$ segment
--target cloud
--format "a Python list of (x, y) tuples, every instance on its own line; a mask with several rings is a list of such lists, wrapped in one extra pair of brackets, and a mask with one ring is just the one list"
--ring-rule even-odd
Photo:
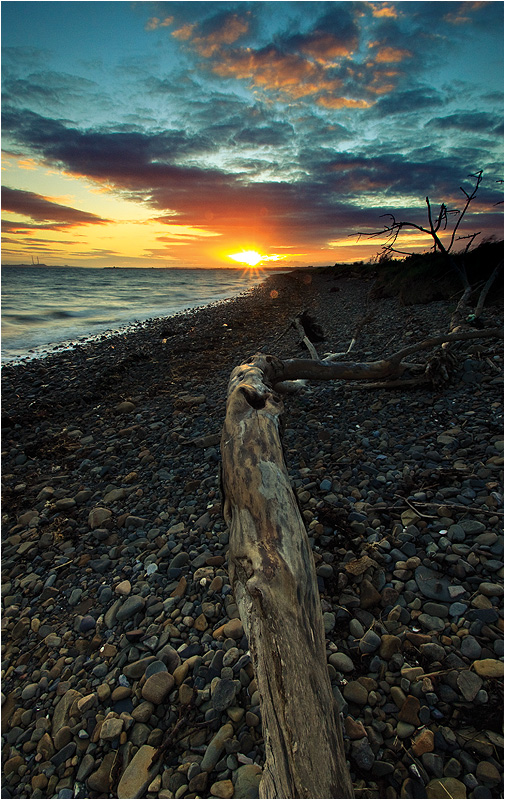
[(244, 128), (235, 135), (234, 139), (238, 144), (249, 145), (254, 147), (267, 146), (279, 146), (287, 143), (292, 137), (294, 132), (292, 126), (285, 122), (276, 121), (264, 126), (250, 127)]
[(372, 12), (373, 16), (378, 18), (383, 17), (395, 18), (398, 16), (398, 12), (393, 4), (383, 3), (371, 3)]
[(380, 99), (376, 103), (373, 110), (374, 116), (389, 116), (395, 114), (406, 114), (413, 113), (417, 114), (424, 109), (433, 109), (441, 106), (446, 102), (443, 93), (430, 87), (423, 87), (419, 87), (402, 91), (398, 91)]
[(456, 6), (456, 11), (452, 10), (444, 15), (444, 20), (450, 24), (455, 25), (464, 25), (473, 22), (472, 14), (490, 4), (487, 2), (472, 2), (468, 1), (457, 4), (455, 2), (452, 6)]
[(474, 111), (476, 112), (462, 112), (451, 114), (447, 116), (434, 118), (426, 125), (442, 130), (453, 129), (457, 129), (496, 136), (497, 135), (503, 135), (503, 125), (502, 121), (498, 116), (491, 113)]
[(227, 12), (221, 12), (201, 23), (187, 23), (171, 33), (174, 38), (184, 41), (190, 41), (192, 47), (203, 57), (208, 58), (219, 52), (223, 46), (231, 45), (247, 33), (249, 29), (249, 24), (245, 16)]
[(380, 46), (375, 56), (376, 63), (398, 63), (412, 57), (412, 53), (408, 50), (389, 46)]
[[(156, 219), (170, 225), (191, 226), (210, 233), (245, 240), (259, 236), (270, 241), (297, 242), (297, 246), (320, 246), (343, 231), (366, 227), (376, 228), (380, 215), (390, 202), (393, 211), (413, 215), (412, 202), (416, 202), (422, 216), (424, 196), (446, 200), (457, 193), (462, 177), (480, 166), (466, 159), (475, 154), (455, 148), (450, 154), (431, 143), (417, 150), (402, 153), (387, 151), (386, 145), (374, 146), (372, 155), (365, 148), (360, 152), (340, 152), (330, 146), (294, 137), (292, 144), (298, 148), (296, 156), (287, 148), (283, 159), (279, 150), (273, 163), (277, 178), (262, 177), (262, 160), (250, 166), (259, 171), (254, 181), (244, 172), (232, 172), (233, 151), (228, 150), (219, 167), (196, 166), (192, 155), (201, 145), (201, 138), (182, 132), (139, 132), (83, 130), (38, 115), (16, 112), (8, 113), (3, 122), (15, 142), (60, 168), (108, 187), (119, 195), (132, 198), (152, 209)], [(276, 139), (284, 147), (291, 135), (288, 124), (270, 121), (249, 134), (242, 121), (243, 146), (253, 146), (250, 141), (256, 136), (267, 145)], [(22, 193), (20, 207), (40, 214), (33, 219), (77, 221), (75, 216), (68, 220), (56, 204)], [(312, 115), (299, 123), (298, 136), (311, 127), (317, 131), (323, 123)], [(491, 201), (500, 199), (496, 190), (482, 196)], [(337, 127), (335, 145), (346, 131)], [(25, 201), (37, 199), (32, 207)]]
[(336, 8), (332, 9), (322, 16), (307, 33), (299, 33), (292, 35), (285, 35), (280, 37), (280, 41), (287, 50), (297, 52), (309, 57), (322, 64), (327, 63), (344, 56), (350, 56), (359, 45), (359, 29), (354, 19), (352, 11), (340, 4)]
[[(87, 224), (104, 224), (108, 221), (96, 215), (57, 203), (33, 192), (6, 187), (2, 187), (2, 208), (9, 212), (19, 214), (40, 222), (49, 224), (43, 226), (37, 225), (36, 227), (54, 228), (71, 227)], [(27, 224), (8, 221), (9, 225), (18, 229), (32, 226)]]
[(174, 18), (173, 16), (169, 16), (162, 19), (155, 17), (151, 17), (147, 22), (145, 26), (145, 31), (150, 31), (171, 26), (173, 24)]

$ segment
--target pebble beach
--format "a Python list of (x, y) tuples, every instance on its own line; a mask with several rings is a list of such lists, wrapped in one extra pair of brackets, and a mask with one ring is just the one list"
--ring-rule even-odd
[[(374, 296), (373, 281), (308, 270), (271, 276), (259, 286), (236, 298), (141, 325), (2, 370), (2, 614), (2, 798), (256, 798), (264, 760), (260, 699), (227, 570), (228, 531), (222, 516), (219, 485), (220, 441), (230, 371), (260, 350), (285, 358), (308, 357), (290, 323), (296, 313), (308, 308), (325, 331), (318, 353), (345, 351), (366, 314), (350, 358), (370, 362), (448, 328), (453, 304), (444, 300), (404, 307), (397, 298)], [(479, 339), (453, 345), (459, 359), (450, 383), (441, 389), (367, 389), (351, 382), (313, 383), (286, 397), (284, 443), (288, 471), (302, 511), (315, 560), (325, 628), (329, 676), (342, 715), (345, 746), (356, 798), (503, 798), (503, 354), (501, 341)], [(503, 326), (500, 308), (489, 306), (482, 317), (486, 327)]]

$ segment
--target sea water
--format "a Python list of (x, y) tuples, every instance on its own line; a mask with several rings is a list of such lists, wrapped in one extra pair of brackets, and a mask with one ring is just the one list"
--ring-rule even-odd
[(235, 269), (144, 269), (2, 266), (2, 362), (15, 362), (27, 358), (39, 357), (53, 350), (71, 346), (80, 340), (124, 329), (133, 324), (153, 318), (172, 315), (180, 311), (204, 305), (240, 294), (266, 278), (266, 272)]

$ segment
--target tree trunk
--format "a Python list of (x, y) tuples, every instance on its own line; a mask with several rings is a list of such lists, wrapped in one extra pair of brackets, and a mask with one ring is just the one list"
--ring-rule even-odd
[(226, 416), (221, 443), (223, 470), (224, 515), (230, 526), (230, 575), (235, 598), (248, 640), (260, 698), (266, 758), (260, 790), (262, 798), (351, 798), (353, 793), (343, 745), (339, 712), (332, 692), (326, 662), (325, 636), (313, 557), (295, 496), (286, 470), (279, 432), (283, 404), (272, 388), (278, 376), (281, 362), (270, 356), (258, 355), (251, 363), (235, 369), (230, 379)]

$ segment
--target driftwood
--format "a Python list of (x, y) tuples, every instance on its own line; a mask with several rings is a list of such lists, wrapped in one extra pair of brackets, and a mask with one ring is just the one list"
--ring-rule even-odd
[(229, 382), (226, 416), (221, 440), (224, 516), (230, 527), (229, 571), (234, 594), (247, 637), (260, 698), (266, 757), (260, 791), (262, 798), (351, 798), (353, 793), (343, 745), (340, 717), (327, 672), (324, 630), (313, 557), (299, 508), (286, 469), (280, 437), (280, 424), (283, 406), (280, 390), (300, 379), (369, 381), (388, 379), (382, 386), (416, 385), (418, 379), (397, 380), (413, 365), (403, 360), (412, 354), (447, 343), (484, 338), (499, 338), (504, 334), (499, 327), (438, 335), (402, 349), (379, 361), (367, 363), (306, 359), (281, 360), (273, 356), (258, 353), (250, 362), (234, 369)]
[(264, 798), (348, 798), (354, 796), (344, 751), (339, 714), (327, 671), (324, 628), (312, 552), (285, 465), (279, 431), (283, 403), (272, 387), (278, 374), (280, 361), (269, 356), (259, 355), (251, 363), (235, 369), (231, 375), (222, 441), (224, 515), (230, 526), (229, 570), (234, 594), (247, 637), (260, 696), (266, 759), (259, 795)]

